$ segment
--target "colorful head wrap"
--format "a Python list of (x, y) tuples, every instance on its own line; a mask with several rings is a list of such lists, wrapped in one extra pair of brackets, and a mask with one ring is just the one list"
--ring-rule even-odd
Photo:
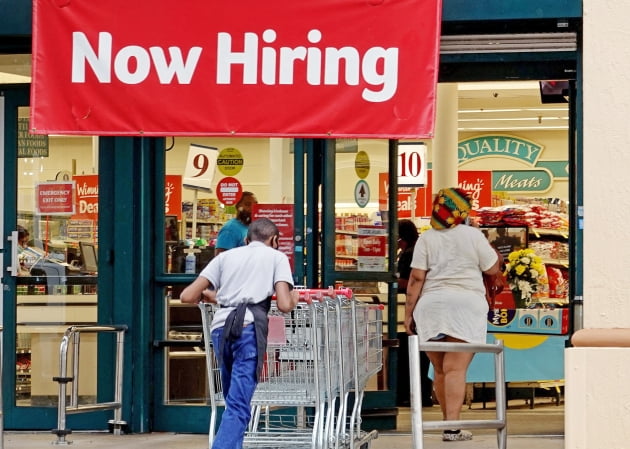
[(447, 229), (463, 223), (468, 216), (471, 206), (468, 195), (466, 192), (458, 188), (446, 188), (440, 190), (434, 201), (430, 223), (433, 228), (438, 230)]

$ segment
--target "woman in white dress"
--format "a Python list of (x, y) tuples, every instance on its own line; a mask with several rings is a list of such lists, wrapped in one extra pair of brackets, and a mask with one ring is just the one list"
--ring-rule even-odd
[[(488, 305), (481, 273), (494, 274), (500, 271), (500, 264), (496, 253), (480, 230), (465, 223), (471, 207), (466, 191), (456, 188), (447, 188), (440, 191), (434, 201), (431, 220), (432, 228), (423, 233), (416, 243), (411, 265), (412, 269), (406, 293), (405, 328), (409, 335), (418, 334), (422, 342), (430, 341), (486, 343)], [(466, 352), (426, 352), (434, 368), (434, 389), (441, 408), (444, 420), (459, 420), (465, 394), (467, 370), (474, 354)], [(463, 441), (472, 439), (472, 433), (459, 429), (450, 429), (443, 432), (443, 441)]]

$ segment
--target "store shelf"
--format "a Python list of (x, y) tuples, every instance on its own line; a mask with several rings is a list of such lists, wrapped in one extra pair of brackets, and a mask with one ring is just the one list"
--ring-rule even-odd
[(170, 359), (183, 359), (196, 358), (205, 357), (205, 353), (200, 347), (200, 351), (169, 351), (168, 355)]
[[(209, 224), (218, 225), (222, 225), (226, 222), (216, 219), (197, 219), (197, 224)], [(192, 225), (193, 220), (191, 219), (193, 218), (186, 218), (186, 223)]]
[(528, 233), (538, 238), (546, 236), (552, 236), (561, 237), (568, 240), (568, 230), (544, 229), (546, 228), (529, 228)]
[(567, 268), (569, 267), (569, 260), (567, 259), (554, 259), (542, 258), (542, 262), (545, 264), (550, 265), (558, 265)]
[[(220, 230), (224, 223), (223, 221), (219, 221), (215, 219), (197, 219), (196, 224), (196, 228), (195, 237), (202, 238), (207, 240), (215, 238)], [(192, 238), (192, 232), (193, 222), (191, 218), (185, 219), (183, 224), (184, 228), (183, 231), (186, 238)]]
[(167, 341), (174, 343), (165, 349), (168, 369), (168, 377), (166, 385), (169, 401), (183, 401), (188, 402), (206, 397), (207, 389), (205, 351), (201, 343), (202, 335), (202, 328), (201, 317), (197, 305), (182, 303), (178, 298), (178, 292), (174, 290), (175, 298), (167, 298)]

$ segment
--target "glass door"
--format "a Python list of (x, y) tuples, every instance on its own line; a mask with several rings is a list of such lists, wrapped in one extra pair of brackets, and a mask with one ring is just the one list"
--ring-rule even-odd
[[(321, 264), (322, 268), (322, 286), (337, 285), (352, 288), (355, 299), (365, 302), (383, 304), (383, 368), (369, 379), (365, 388), (366, 393), (362, 408), (365, 428), (391, 428), (395, 426), (397, 412), (395, 408), (396, 383), (393, 374), (398, 362), (398, 344), (397, 335), (403, 318), (398, 314), (399, 304), (396, 292), (395, 278), (397, 206), (394, 194), (397, 190), (397, 141), (378, 139), (340, 139), (327, 142), (325, 164), (322, 174), (322, 195), (321, 220), (323, 224)], [(378, 418), (372, 418), (370, 409), (380, 409)]]
[(237, 209), (236, 200), (222, 190), (221, 185), (238, 185), (240, 193), (250, 191), (256, 195), (260, 205), (281, 206), (293, 203), (293, 146), (288, 139), (179, 137), (166, 140), (166, 150), (156, 163), (156, 185), (163, 185), (164, 196), (156, 195), (155, 218), (156, 277), (154, 327), (155, 404), (154, 431), (207, 432), (209, 423), (208, 384), (205, 353), (201, 340), (202, 334), (201, 313), (196, 305), (180, 303), (180, 293), (201, 271), (215, 255), (215, 245), (218, 232), (227, 221), (239, 217), (245, 220)]
[[(8, 429), (53, 429), (57, 427), (57, 411), (59, 384), (52, 378), (60, 376), (60, 344), (66, 328), (73, 325), (97, 324), (97, 290), (98, 268), (95, 248), (98, 244), (98, 188), (96, 154), (92, 137), (35, 136), (29, 133), (28, 88), (16, 90), (5, 90), (2, 126), (4, 171), (3, 262), (4, 371), (3, 388), (5, 411), (5, 424)], [(81, 337), (79, 360), (78, 404), (95, 403), (97, 395), (97, 339), (95, 335)], [(107, 428), (107, 420), (99, 413), (70, 416), (67, 428)], [(68, 361), (72, 363), (72, 347), (68, 352)]]

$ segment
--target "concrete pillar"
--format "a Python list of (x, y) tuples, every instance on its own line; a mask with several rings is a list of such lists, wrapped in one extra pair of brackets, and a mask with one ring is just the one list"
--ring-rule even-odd
[[(630, 165), (630, 154), (628, 150), (628, 118), (630, 114), (630, 94), (626, 88), (630, 82), (630, 61), (623, 43), (627, 41), (627, 18), (630, 11), (630, 6), (626, 0), (610, 0), (604, 4), (597, 0), (583, 0), (583, 112), (583, 152), (584, 228), (583, 262), (584, 284), (584, 328), (630, 328), (630, 305), (627, 280), (630, 269), (630, 239), (627, 235), (627, 224), (630, 220), (630, 185), (627, 181), (627, 169)], [(627, 374), (630, 370), (630, 348), (580, 347), (566, 349), (565, 366), (566, 391), (565, 420), (565, 449), (628, 447), (630, 439), (629, 411), (630, 405), (630, 388)]]
[(439, 189), (447, 187), (453, 187), (458, 185), (458, 157), (457, 153), (458, 133), (458, 91), (456, 83), (443, 83), (438, 84), (437, 95), (435, 136), (432, 143), (432, 158), (433, 178), (432, 182), (433, 192), (436, 193)]

